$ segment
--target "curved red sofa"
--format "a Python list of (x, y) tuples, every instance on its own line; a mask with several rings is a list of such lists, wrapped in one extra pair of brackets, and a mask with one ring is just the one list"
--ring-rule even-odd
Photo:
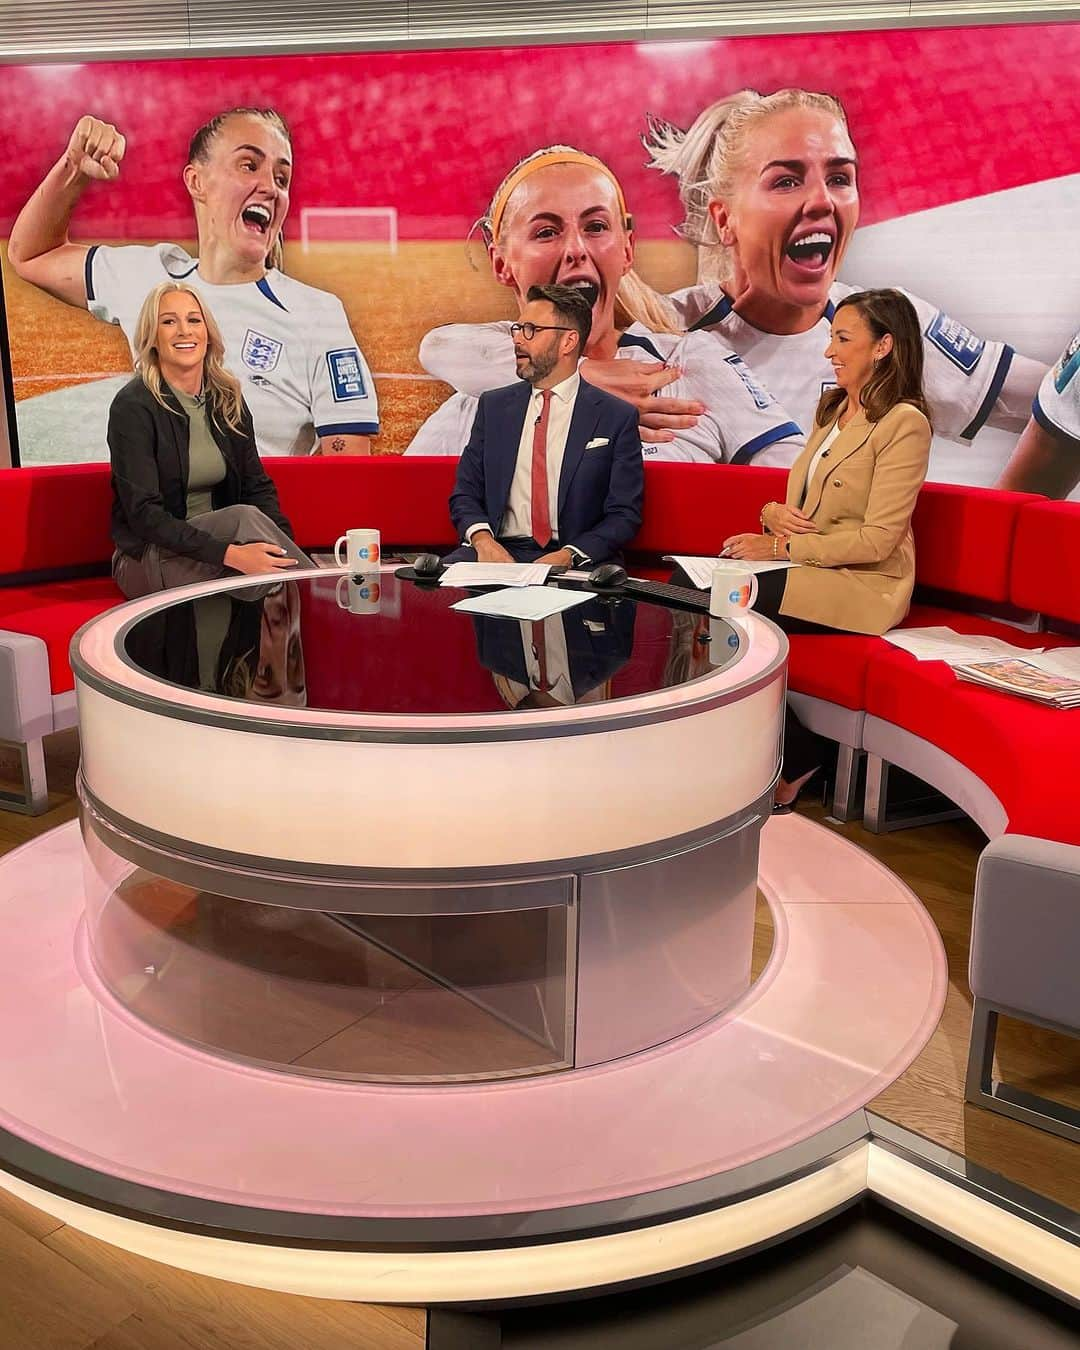
[[(1066, 787), (1080, 761), (1080, 712), (1060, 712), (957, 680), (943, 663), (918, 661), (879, 638), (841, 634), (792, 638), (788, 689), (805, 722), (841, 745), (836, 811), (846, 817), (853, 808), (858, 757), (867, 754), (871, 804), (879, 807), (885, 766), (898, 764), (942, 791), (976, 820), (991, 839), (979, 866), (971, 965), (977, 1028), (969, 1086), (972, 1098), (1067, 1133), (1071, 1127), (989, 1080), (994, 1020), (1002, 1011), (1073, 1031), (1080, 1027), (1080, 1006), (1073, 969), (1061, 970), (1054, 953), (1075, 952), (1080, 941), (1080, 794)], [(66, 656), (71, 636), (82, 623), (123, 599), (108, 576), (110, 490), (107, 464), (0, 470), (0, 718), (0, 737), (23, 746), (28, 784), (40, 810), (45, 800), (40, 737), (75, 721), (73, 680)], [(917, 592), (907, 626), (935, 624), (1002, 637), (1020, 647), (1080, 644), (1080, 506), (1014, 493), (927, 483), (915, 511)], [(361, 525), (379, 527), (385, 547), (449, 549), (455, 542), (446, 506), (457, 463), (448, 459), (345, 459), (267, 460), (299, 543), (310, 551), (327, 548), (346, 528)], [(630, 552), (631, 569), (650, 575), (666, 574), (665, 553), (714, 554), (730, 532), (756, 529), (761, 505), (784, 494), (784, 472), (755, 467), (647, 464), (645, 518)], [(1020, 883), (1052, 898), (1039, 909), (1039, 932), (1023, 918), (1033, 902)]]

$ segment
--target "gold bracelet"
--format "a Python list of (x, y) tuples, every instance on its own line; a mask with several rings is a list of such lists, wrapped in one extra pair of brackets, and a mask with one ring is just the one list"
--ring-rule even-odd
[(759, 515), (759, 522), (764, 533), (771, 533), (765, 521), (765, 514), (769, 506), (777, 504), (771, 501), (764, 505)]
[(772, 553), (773, 559), (777, 561), (778, 555), (778, 536), (773, 535)]

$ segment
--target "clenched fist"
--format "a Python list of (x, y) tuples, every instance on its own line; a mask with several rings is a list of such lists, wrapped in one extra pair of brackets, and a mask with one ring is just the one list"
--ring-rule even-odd
[(102, 181), (114, 180), (118, 177), (120, 164), (125, 152), (126, 140), (114, 126), (89, 115), (84, 115), (78, 122), (70, 138), (65, 157), (70, 170), (91, 179)]

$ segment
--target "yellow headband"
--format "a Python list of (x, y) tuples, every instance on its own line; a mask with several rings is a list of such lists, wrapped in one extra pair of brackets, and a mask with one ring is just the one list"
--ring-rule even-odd
[(625, 199), (620, 183), (611, 170), (601, 160), (582, 152), (571, 150), (557, 150), (535, 156), (520, 164), (505, 181), (494, 202), (490, 219), (491, 239), (497, 243), (505, 210), (511, 196), (519, 184), (537, 170), (557, 164), (580, 164), (600, 171), (610, 180), (616, 191), (620, 212), (625, 227), (629, 232), (633, 227), (632, 217), (626, 208)]

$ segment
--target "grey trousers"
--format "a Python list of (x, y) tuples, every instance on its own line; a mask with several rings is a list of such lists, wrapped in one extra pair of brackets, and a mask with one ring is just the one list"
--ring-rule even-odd
[[(222, 565), (208, 563), (150, 544), (139, 559), (117, 551), (112, 558), (112, 577), (128, 599), (135, 599), (165, 589), (218, 579), (235, 573)], [(191, 517), (188, 523), (226, 544), (261, 542), (279, 545), (304, 568), (315, 566), (305, 553), (259, 508), (247, 505), (234, 505)], [(282, 570), (277, 579), (284, 579), (289, 573)]]

